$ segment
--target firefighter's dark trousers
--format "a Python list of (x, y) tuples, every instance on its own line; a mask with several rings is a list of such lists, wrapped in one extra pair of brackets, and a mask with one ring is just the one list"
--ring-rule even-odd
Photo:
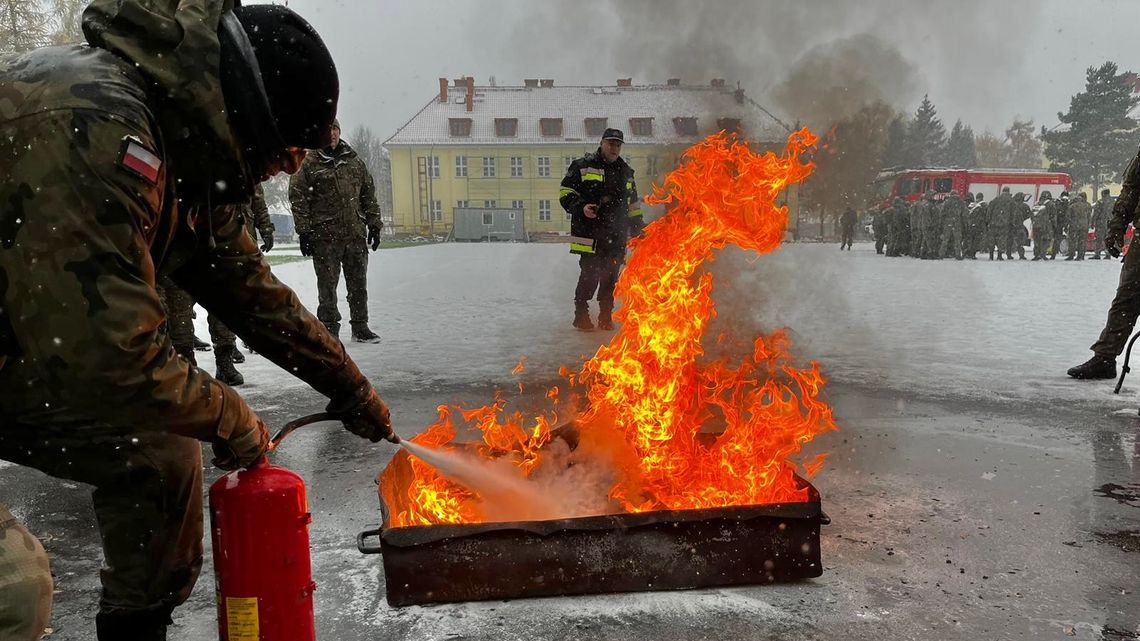
[(580, 273), (575, 293), (575, 309), (584, 309), (588, 307), (588, 302), (597, 292), (597, 298), (601, 310), (605, 312), (613, 311), (614, 291), (623, 263), (624, 255), (606, 256), (584, 254), (579, 257)]
[(1116, 295), (1110, 307), (1106, 324), (1098, 340), (1091, 347), (1092, 351), (1100, 355), (1113, 358), (1121, 354), (1140, 314), (1140, 248), (1134, 236), (1122, 268)]
[(105, 613), (156, 612), (167, 614), (189, 596), (201, 568), (203, 527), (201, 446), (198, 441), (155, 431), (156, 425), (140, 430), (92, 422), (84, 408), (61, 407), (34, 370), (18, 360), (9, 359), (0, 370), (0, 459), (38, 469), (54, 477), (92, 485), (92, 496), (104, 553), (100, 610)]

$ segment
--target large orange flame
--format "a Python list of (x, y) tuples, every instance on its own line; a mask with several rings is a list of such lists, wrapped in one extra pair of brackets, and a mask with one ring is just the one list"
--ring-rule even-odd
[[(723, 132), (693, 146), (647, 201), (668, 206), (668, 213), (648, 226), (643, 237), (631, 242), (632, 254), (617, 286), (619, 332), (576, 372), (561, 370), (571, 388), (584, 390), (585, 408), (575, 421), (583, 437), (617, 440), (623, 455), (614, 455), (615, 479), (609, 495), (617, 508), (632, 512), (656, 509), (687, 509), (806, 500), (806, 491), (795, 480), (796, 465), (789, 459), (818, 434), (835, 428), (830, 409), (819, 397), (824, 383), (817, 362), (802, 370), (791, 364), (788, 335), (781, 331), (752, 339), (752, 348), (735, 363), (706, 359), (702, 339), (716, 312), (712, 298), (713, 274), (697, 272), (716, 250), (732, 244), (764, 254), (778, 248), (787, 225), (787, 209), (776, 205), (777, 196), (790, 185), (804, 181), (813, 166), (800, 158), (817, 140), (807, 129), (791, 134), (784, 155), (754, 153), (747, 144)], [(529, 419), (518, 413), (508, 414), (501, 393), (490, 406), (459, 411), (464, 422), (483, 433), (477, 452), (488, 459), (506, 456), (528, 476), (540, 463), (559, 415), (566, 416), (557, 387), (548, 392), (550, 411)], [(414, 458), (404, 509), (392, 515), (391, 526), (484, 521), (477, 497)], [(412, 441), (424, 446), (447, 448), (456, 435), (453, 408), (440, 406), (440, 419)], [(821, 467), (822, 457), (804, 465), (808, 477)]]

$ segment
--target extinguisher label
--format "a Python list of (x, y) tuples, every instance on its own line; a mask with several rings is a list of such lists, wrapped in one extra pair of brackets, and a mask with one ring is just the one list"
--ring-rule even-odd
[(258, 598), (244, 598), (226, 597), (226, 606), (228, 641), (259, 641)]

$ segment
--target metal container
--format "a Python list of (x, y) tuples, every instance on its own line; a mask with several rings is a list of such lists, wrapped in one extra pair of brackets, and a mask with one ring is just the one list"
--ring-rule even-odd
[(400, 527), (389, 527), (389, 514), (406, 501), (396, 489), (406, 487), (411, 474), (407, 453), (401, 450), (381, 475), (379, 493), (384, 522), (380, 528), (360, 533), (357, 546), (364, 554), (382, 554), (389, 604), (396, 607), (421, 604), (530, 597), (681, 589), (770, 583), (821, 576), (820, 526), (830, 521), (822, 511), (819, 494), (806, 480), (798, 479), (810, 494), (807, 502), (678, 511), (661, 511), (541, 521)]

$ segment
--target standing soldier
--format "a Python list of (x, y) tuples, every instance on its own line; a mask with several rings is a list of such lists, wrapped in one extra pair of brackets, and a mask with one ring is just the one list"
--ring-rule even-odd
[(338, 308), (337, 291), (343, 266), (349, 307), (352, 342), (379, 343), (381, 338), (368, 327), (367, 284), (368, 249), (378, 250), (382, 223), (373, 179), (364, 163), (357, 154), (340, 136), (339, 122), (333, 122), (331, 146), (309, 152), (299, 172), (291, 176), (289, 193), (295, 225), (303, 255), (312, 257), (318, 285), (318, 317), (335, 337), (339, 332), (342, 318)]
[(858, 216), (852, 207), (847, 207), (841, 216), (840, 220), (841, 234), (841, 251), (845, 248), (850, 251), (858, 220)]
[(939, 204), (935, 199), (936, 193), (932, 190), (928, 190), (919, 204), (919, 218), (922, 225), (923, 245), (920, 256), (925, 259), (939, 259), (939, 241), (941, 230)]
[(875, 236), (875, 248), (877, 254), (884, 254), (884, 249), (887, 243), (889, 233), (888, 230), (889, 207), (885, 207), (874, 211), (872, 222), (872, 229)]
[(995, 198), (989, 206), (989, 217), (988, 226), (990, 233), (990, 241), (991, 246), (989, 254), (991, 262), (994, 258), (994, 249), (996, 245), (998, 262), (1003, 260), (1003, 251), (1007, 250), (1009, 231), (1009, 222), (1013, 215), (1014, 202), (1009, 187), (1003, 187), (999, 196)]
[(920, 216), (920, 205), (923, 201), (921, 197), (909, 206), (908, 215), (910, 234), (910, 248), (909, 255), (916, 258), (922, 258), (923, 238), (923, 225)]
[[(244, 384), (244, 378), (234, 365), (244, 363), (245, 357), (236, 346), (236, 335), (230, 330), (213, 314), (209, 314), (207, 320), (216, 363), (216, 371), (215, 378), (231, 386), (240, 386)], [(257, 184), (251, 202), (241, 206), (240, 212), (246, 231), (256, 243), (259, 233), (262, 241), (260, 248), (263, 254), (270, 252), (274, 245), (274, 228), (266, 203), (262, 186)]]
[(1048, 190), (1041, 191), (1040, 200), (1041, 206), (1033, 217), (1032, 223), (1033, 243), (1033, 261), (1047, 260), (1047, 253), (1053, 240), (1054, 226), (1054, 220), (1056, 213), (1056, 204)]
[(1084, 260), (1086, 251), (1087, 239), (1092, 211), (1092, 207), (1088, 202), (1085, 192), (1079, 191), (1076, 198), (1072, 200), (1069, 206), (1068, 226), (1069, 236), (1069, 251), (1065, 260)]
[(580, 274), (575, 291), (573, 327), (582, 330), (594, 329), (589, 312), (589, 301), (596, 292), (599, 305), (598, 328), (605, 330), (613, 329), (612, 317), (614, 289), (624, 262), (628, 238), (641, 234), (643, 226), (642, 214), (632, 168), (620, 156), (624, 138), (623, 132), (609, 127), (604, 131), (597, 151), (571, 163), (561, 183), (560, 204), (571, 216), (571, 253), (579, 255)]
[(968, 258), (975, 259), (977, 251), (985, 251), (989, 240), (988, 220), (989, 214), (987, 205), (984, 201), (984, 195), (980, 191), (975, 195), (974, 203), (969, 210), (968, 219), (970, 228), (971, 244)]
[(891, 232), (888, 244), (888, 256), (900, 256), (906, 254), (909, 250), (909, 214), (904, 199), (896, 196), (889, 212), (889, 217)]
[(1095, 239), (1093, 249), (1092, 260), (1099, 260), (1107, 237), (1107, 223), (1110, 218), (1114, 203), (1114, 199), (1111, 196), (1109, 189), (1102, 189), (1101, 196), (1094, 207), (1092, 218), (1092, 227), (1095, 231)]
[(1010, 246), (1007, 256), (1012, 261), (1012, 251), (1016, 250), (1020, 260), (1026, 260), (1025, 247), (1029, 245), (1029, 232), (1025, 225), (1026, 220), (1030, 219), (1032, 215), (1032, 209), (1028, 203), (1028, 196), (1021, 191), (1014, 195), (1014, 206), (1012, 213), (1009, 237)]
[[(1089, 348), (1095, 353), (1089, 360), (1068, 370), (1068, 376), (1080, 379), (1110, 379), (1116, 377), (1116, 357), (1123, 351), (1140, 313), (1140, 243), (1137, 239), (1140, 234), (1134, 234), (1124, 261), (1116, 294), (1108, 313), (1106, 323), (1098, 340)], [(1110, 257), (1117, 258), (1121, 255), (1127, 226), (1135, 223), (1137, 207), (1140, 202), (1140, 154), (1133, 159), (1124, 172), (1123, 182), (1119, 197), (1115, 201), (1107, 226), (1105, 249)]]
[[(1056, 201), (1056, 207), (1054, 221), (1053, 245), (1050, 255), (1050, 260), (1055, 260), (1056, 256), (1060, 251), (1060, 245), (1065, 237), (1068, 226), (1068, 208), (1070, 203), (1068, 191), (1062, 191), (1059, 197)], [(1070, 245), (1073, 240), (1069, 239)]]
[(942, 204), (940, 215), (942, 223), (942, 239), (939, 256), (943, 258), (953, 257), (957, 260), (962, 260), (963, 235), (966, 219), (966, 206), (956, 191), (951, 191)]

